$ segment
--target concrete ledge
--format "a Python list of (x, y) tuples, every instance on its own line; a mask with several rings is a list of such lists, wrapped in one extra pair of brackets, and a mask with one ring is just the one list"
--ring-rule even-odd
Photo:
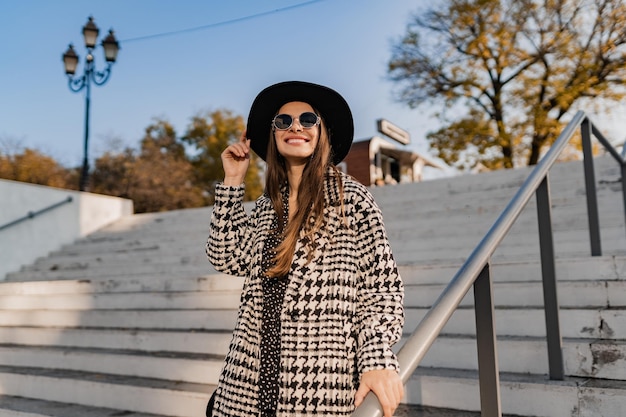
[(0, 224), (11, 222), (31, 212), (36, 212), (71, 197), (72, 202), (1, 231), (0, 232), (0, 280), (3, 280), (7, 273), (19, 270), (19, 268), (52, 251), (79, 238), (87, 235), (133, 212), (132, 201), (114, 197), (60, 189), (7, 180), (0, 180)]

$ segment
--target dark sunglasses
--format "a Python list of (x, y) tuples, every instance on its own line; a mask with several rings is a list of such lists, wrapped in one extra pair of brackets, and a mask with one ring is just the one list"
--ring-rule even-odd
[[(295, 119), (291, 115), (285, 114), (277, 114), (272, 121), (273, 127), (278, 130), (286, 130), (290, 128), (293, 124)], [(304, 112), (297, 118), (300, 124), (303, 128), (308, 129), (313, 127), (320, 123), (320, 117), (316, 114), (312, 112)]]

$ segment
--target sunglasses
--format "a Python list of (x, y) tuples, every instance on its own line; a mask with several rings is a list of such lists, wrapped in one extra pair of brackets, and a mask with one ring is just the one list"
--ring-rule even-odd
[(293, 124), (296, 119), (297, 119), (302, 127), (306, 129), (310, 129), (320, 123), (320, 117), (316, 114), (312, 112), (305, 112), (295, 119), (290, 115), (286, 114), (279, 114), (274, 117), (272, 121), (273, 127), (277, 130), (286, 130), (290, 128)]

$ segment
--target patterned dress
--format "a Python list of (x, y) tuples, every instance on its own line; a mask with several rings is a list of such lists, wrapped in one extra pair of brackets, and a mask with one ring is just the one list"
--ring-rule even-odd
[[(307, 248), (302, 238), (298, 241), (280, 309), (280, 350), (276, 415), (301, 417), (348, 416), (354, 411), (354, 399), (361, 373), (377, 369), (399, 369), (392, 347), (401, 336), (404, 319), (403, 300), (404, 291), (385, 231), (380, 211), (366, 187), (343, 174), (338, 178), (329, 172), (325, 180), (325, 226), (312, 237), (316, 244), (311, 261), (307, 261)], [(228, 187), (220, 184), (216, 188), (216, 201), (213, 209), (206, 254), (217, 270), (232, 275), (245, 277), (238, 318), (216, 391), (213, 413), (214, 417), (235, 416), (259, 416), (261, 407), (259, 399), (260, 364), (264, 298), (263, 283), (263, 269), (264, 249), (275, 215), (271, 202), (266, 195), (260, 197), (251, 213), (247, 214), (243, 206), (244, 187)], [(338, 181), (342, 181), (344, 192), (341, 200)]]
[[(261, 333), (259, 386), (259, 407), (263, 417), (270, 417), (275, 416), (278, 402), (279, 387), (280, 351), (281, 342), (280, 337), (280, 314), (284, 296), (287, 286), (288, 277), (281, 277), (277, 278), (265, 278), (262, 283), (263, 291), (263, 311)], [(264, 274), (273, 266), (274, 249), (280, 244), (280, 238), (277, 233), (270, 233), (263, 247), (263, 255), (262, 270)], [(283, 231), (286, 226), (289, 214), (288, 201), (288, 193), (284, 193), (283, 198), (284, 213), (282, 221)], [(275, 217), (272, 223), (271, 230), (277, 230), (279, 218)]]

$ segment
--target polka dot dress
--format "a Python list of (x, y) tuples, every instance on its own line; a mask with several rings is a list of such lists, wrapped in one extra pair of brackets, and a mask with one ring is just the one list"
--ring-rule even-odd
[[(261, 413), (263, 417), (275, 416), (278, 400), (279, 389), (278, 382), (280, 367), (280, 348), (281, 344), (280, 335), (281, 328), (280, 317), (284, 296), (288, 281), (287, 277), (271, 278), (263, 277), (263, 305), (261, 335), (259, 387), (259, 402)], [(262, 269), (264, 274), (271, 267), (275, 249), (280, 243), (280, 237), (275, 233), (270, 233), (264, 246), (263, 253)], [(284, 229), (288, 218), (288, 196), (284, 196), (283, 201), (284, 209), (283, 224)], [(273, 218), (272, 231), (277, 229), (277, 218)]]

